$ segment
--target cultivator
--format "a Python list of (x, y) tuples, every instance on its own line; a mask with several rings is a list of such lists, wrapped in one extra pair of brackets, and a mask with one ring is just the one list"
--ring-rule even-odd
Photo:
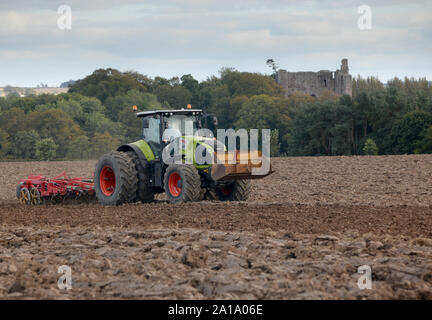
[(45, 177), (40, 175), (38, 176), (31, 175), (26, 179), (22, 179), (17, 186), (16, 191), (16, 196), (22, 204), (31, 205), (36, 205), (49, 202), (54, 203), (58, 203), (63, 202), (69, 199), (73, 200), (90, 201), (95, 198), (94, 184), (92, 179), (84, 178), (69, 178), (65, 172), (51, 179)]

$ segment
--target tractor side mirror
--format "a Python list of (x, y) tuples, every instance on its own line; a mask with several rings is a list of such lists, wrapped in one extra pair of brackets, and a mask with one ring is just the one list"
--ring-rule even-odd
[(218, 125), (218, 121), (217, 117), (213, 114), (206, 114), (205, 117), (205, 121), (207, 128), (212, 130)]
[(144, 118), (143, 121), (143, 127), (144, 129), (148, 129), (149, 127), (149, 120), (148, 118)]

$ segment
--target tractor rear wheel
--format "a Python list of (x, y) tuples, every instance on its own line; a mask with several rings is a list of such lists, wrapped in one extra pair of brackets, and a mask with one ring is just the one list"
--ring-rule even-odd
[(136, 153), (132, 151), (126, 152), (131, 158), (134, 164), (137, 171), (138, 184), (137, 188), (137, 192), (134, 201), (135, 202), (141, 201), (143, 203), (149, 203), (154, 201), (154, 193), (150, 185), (149, 172), (149, 165), (146, 161), (145, 168), (142, 164)]
[(251, 190), (251, 185), (249, 180), (236, 180), (231, 184), (224, 187), (216, 189), (216, 194), (219, 200), (224, 201), (245, 201), (249, 198)]
[(99, 202), (104, 205), (120, 205), (126, 203), (133, 202), (137, 194), (138, 180), (138, 173), (135, 167), (135, 165), (130, 155), (123, 152), (112, 152), (102, 156), (97, 163), (95, 171), (95, 186), (96, 196)]
[(164, 179), (164, 187), (169, 203), (195, 202), (200, 200), (201, 192), (201, 178), (197, 170), (193, 165), (178, 164), (175, 164), (168, 166), (165, 172)]

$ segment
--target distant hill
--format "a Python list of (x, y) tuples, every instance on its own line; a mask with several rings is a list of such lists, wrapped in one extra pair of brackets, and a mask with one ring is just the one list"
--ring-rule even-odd
[(58, 95), (56, 94), (66, 93), (68, 90), (68, 88), (49, 87), (29, 88), (14, 87), (10, 86), (5, 86), (7, 87), (0, 88), (0, 97), (4, 97), (6, 96), (13, 95), (23, 97), (28, 96), (34, 94), (34, 95), (47, 94), (51, 94)]

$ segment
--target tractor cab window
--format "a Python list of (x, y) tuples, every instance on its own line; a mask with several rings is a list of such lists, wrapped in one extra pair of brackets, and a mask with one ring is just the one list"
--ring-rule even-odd
[(176, 115), (171, 115), (173, 116), (166, 117), (166, 129), (171, 129), (169, 130), (173, 132), (175, 131), (180, 135), (178, 136), (192, 135), (196, 132), (197, 128), (198, 120), (196, 116)]
[(144, 139), (149, 145), (156, 157), (159, 154), (160, 150), (160, 120), (159, 116), (150, 116), (152, 117), (147, 117), (143, 119), (144, 124), (143, 135)]

